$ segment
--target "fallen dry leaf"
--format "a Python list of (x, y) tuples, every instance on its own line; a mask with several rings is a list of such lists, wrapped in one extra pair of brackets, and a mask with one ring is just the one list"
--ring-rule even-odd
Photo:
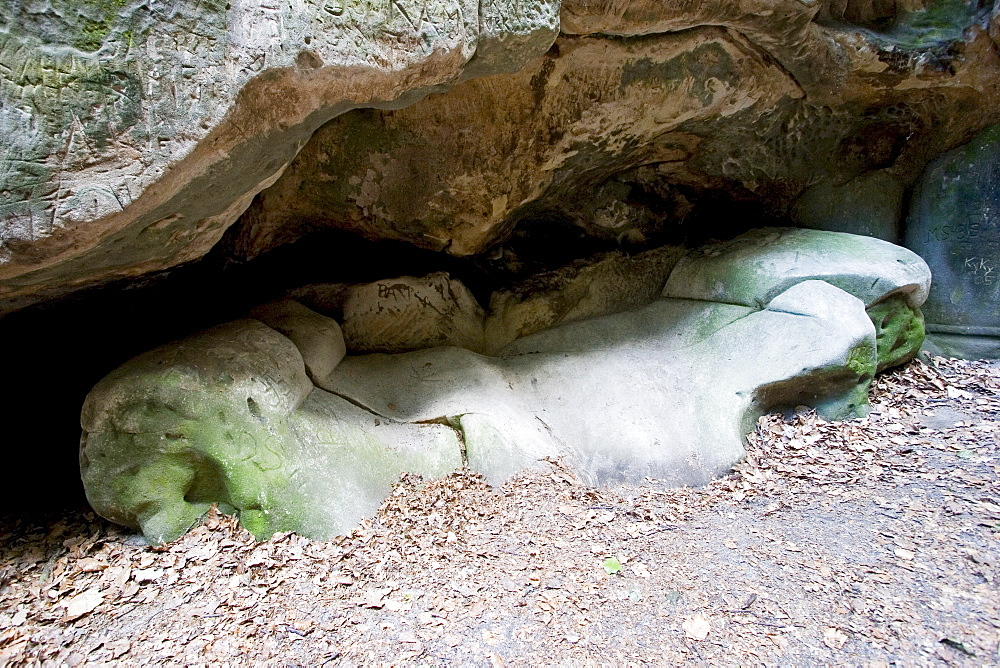
[[(285, 532), (259, 544), (231, 517), (214, 511), (193, 531), (170, 545), (148, 547), (129, 532), (74, 511), (43, 526), (4, 520), (0, 554), (0, 665), (150, 664), (165, 660), (178, 665), (398, 665), (416, 663), (490, 664), (491, 653), (511, 664), (625, 665), (647, 661), (654, 644), (660, 664), (885, 665), (884, 657), (925, 664), (928, 637), (939, 655), (956, 662), (971, 652), (981, 664), (995, 654), (994, 631), (1000, 624), (996, 558), (986, 546), (974, 550), (954, 538), (973, 526), (986, 538), (1000, 534), (999, 458), (1000, 370), (985, 364), (950, 361), (912, 364), (876, 378), (869, 418), (828, 423), (809, 410), (762, 417), (748, 439), (746, 459), (735, 471), (698, 488), (675, 489), (655, 479), (617, 491), (587, 487), (558, 467), (519, 476), (497, 489), (467, 470), (433, 481), (404, 477), (374, 516), (331, 541), (310, 541)], [(70, 597), (92, 587), (100, 606), (67, 624), (61, 616)], [(609, 579), (596, 564), (616, 554), (624, 575)], [(921, 600), (920, 591), (943, 580), (949, 584), (932, 601)], [(946, 399), (943, 380), (975, 397)]]
[(108, 568), (108, 563), (105, 562), (92, 557), (87, 557), (79, 560), (77, 563), (77, 568), (83, 572), (97, 572)]
[(132, 572), (133, 579), (139, 583), (153, 582), (163, 575), (163, 569), (155, 568), (146, 568), (144, 569), (137, 569)]
[(823, 640), (824, 644), (828, 647), (839, 650), (842, 649), (848, 640), (848, 636), (841, 630), (833, 627), (829, 627), (824, 631)]
[(104, 601), (104, 597), (95, 586), (69, 599), (62, 604), (66, 611), (63, 622), (73, 621), (89, 613), (98, 607)]
[(699, 641), (705, 640), (711, 631), (711, 623), (707, 618), (699, 614), (689, 617), (681, 626), (688, 638)]

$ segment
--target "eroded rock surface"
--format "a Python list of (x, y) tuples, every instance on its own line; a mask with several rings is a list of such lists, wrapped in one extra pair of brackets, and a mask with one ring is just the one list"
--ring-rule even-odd
[[(372, 239), (393, 239), (459, 256), (492, 253), (515, 232), (560, 219), (590, 237), (633, 250), (738, 233), (765, 222), (796, 220), (809, 227), (868, 232), (895, 239), (904, 195), (928, 160), (1000, 119), (997, 11), (965, 0), (861, 0), (693, 2), (586, 0), (527, 2), (294, 0), (274, 5), (248, 0), (187, 4), (131, 0), (15, 0), (0, 7), (0, 129), (6, 140), (0, 162), (0, 314), (86, 286), (161, 270), (202, 257), (213, 245), (225, 259), (248, 260), (319, 229), (347, 230)], [(878, 194), (877, 210), (846, 221), (844, 211), (860, 194)]]
[(166, 268), (204, 255), (259, 191), (273, 182), (318, 126), (355, 107), (402, 107), (465, 78), (515, 70), (546, 51), (558, 31), (558, 2), (471, 2), (467, 0), (396, 1), (302, 0), (274, 4), (248, 0), (190, 3), (131, 0), (13, 0), (0, 6), (0, 129), (7, 142), (0, 158), (0, 295), (6, 312), (31, 296)]
[(1000, 153), (1000, 126), (993, 126), (969, 143), (942, 156), (930, 164), (920, 180), (911, 202), (905, 245), (926, 258), (935, 276), (926, 308), (931, 338), (944, 353), (964, 357), (1000, 358), (1000, 175), (997, 170)]
[(346, 345), (352, 353), (403, 352), (443, 345), (452, 345), (485, 354), (494, 354), (516, 339), (566, 322), (622, 311), (648, 304), (659, 296), (671, 270), (685, 252), (683, 248), (668, 246), (631, 255), (615, 252), (582, 260), (533, 277), (511, 288), (493, 292), (485, 309), (461, 282), (441, 273), (420, 277), (401, 277), (364, 284), (315, 284), (292, 290), (288, 296), (342, 323)]
[[(563, 39), (553, 50), (515, 74), (467, 82), (444, 96), (435, 96), (398, 112), (352, 114), (322, 128), (280, 181), (262, 195), (234, 233), (234, 253), (248, 258), (299, 236), (309, 227), (332, 226), (355, 230), (373, 239), (392, 238), (463, 256), (481, 252), (530, 208), (543, 209), (575, 202), (584, 206), (609, 176), (644, 163), (688, 159), (694, 138), (662, 138), (686, 121), (725, 117), (749, 108), (766, 109), (798, 93), (793, 81), (774, 63), (759, 59), (749, 44), (715, 27), (674, 35), (657, 35), (635, 41), (598, 38)], [(641, 221), (629, 221), (628, 206), (617, 221), (610, 201), (624, 199), (612, 191), (586, 218), (593, 233), (612, 237), (641, 234)]]
[(717, 303), (664, 299), (632, 311), (569, 324), (522, 339), (493, 358), (452, 346), (408, 353), (348, 357), (313, 390), (292, 342), (254, 320), (236, 321), (134, 360), (103, 381), (87, 400), (81, 456), (84, 480), (92, 507), (109, 519), (140, 529), (151, 541), (169, 540), (181, 534), (214, 502), (238, 511), (244, 524), (261, 537), (284, 529), (322, 538), (342, 533), (375, 509), (402, 471), (440, 476), (466, 463), (496, 485), (544, 457), (566, 456), (591, 483), (655, 476), (676, 484), (700, 484), (728, 470), (742, 455), (742, 437), (759, 413), (772, 407), (810, 403), (822, 406), (830, 416), (842, 417), (862, 412), (875, 366), (874, 331), (859, 300), (825, 283), (814, 281), (797, 285), (763, 311)]
[[(229, 235), (228, 247), (233, 256), (251, 258), (318, 228), (352, 229), (372, 239), (397, 239), (459, 255), (480, 254), (518, 225), (529, 229), (541, 219), (562, 216), (594, 237), (632, 244), (671, 237), (688, 220), (734, 233), (752, 226), (698, 214), (719, 199), (762, 208), (772, 220), (791, 217), (812, 228), (868, 233), (898, 241), (904, 193), (931, 156), (966, 139), (968, 131), (997, 119), (999, 61), (995, 46), (982, 27), (987, 19), (968, 4), (947, 0), (929, 9), (887, 3), (893, 20), (891, 29), (872, 31), (871, 10), (832, 2), (620, 2), (564, 1), (561, 14), (563, 34), (548, 53), (515, 74), (473, 81), (402, 110), (345, 115), (321, 129), (275, 185), (264, 191)], [(858, 194), (878, 196), (868, 206), (858, 206)]]
[[(835, 419), (864, 413), (869, 383), (880, 364), (890, 363), (872, 308), (891, 305), (877, 316), (895, 322), (904, 306), (917, 316), (927, 282), (926, 266), (911, 252), (871, 238), (811, 231), (766, 229), (680, 257), (673, 247), (634, 258), (613, 255), (587, 267), (540, 278), (531, 298), (553, 302), (549, 320), (532, 321), (533, 330), (499, 329), (516, 337), (486, 354), (477, 351), (485, 337), (464, 348), (442, 335), (461, 318), (487, 326), (491, 318), (457, 282), (440, 275), (357, 286), (312, 286), (302, 293), (351, 318), (353, 336), (365, 346), (383, 333), (392, 346), (400, 346), (399, 331), (387, 331), (383, 299), (396, 299), (378, 285), (406, 286), (399, 313), (422, 350), (340, 356), (345, 344), (336, 321), (286, 299), (253, 311), (276, 330), (255, 319), (238, 320), (143, 355), (118, 368), (95, 387), (84, 406), (81, 460), (88, 497), (97, 511), (158, 541), (180, 535), (213, 501), (240, 512), (241, 520), (259, 536), (287, 529), (318, 537), (339, 534), (373, 511), (402, 471), (436, 476), (465, 464), (496, 484), (543, 458), (563, 456), (592, 484), (654, 476), (678, 485), (703, 483), (727, 470), (743, 455), (743, 436), (763, 411), (806, 404)], [(746, 275), (730, 296), (707, 277), (741, 267)], [(504, 311), (522, 302), (503, 296), (490, 302)], [(852, 257), (850, 274), (841, 255)]]
[(375, 509), (402, 472), (411, 471), (433, 478), (461, 467), (460, 443), (454, 430), (444, 425), (413, 425), (372, 421), (371, 414), (348, 401), (315, 388), (307, 376), (301, 354), (291, 340), (257, 320), (247, 319), (226, 324), (137, 357), (102, 380), (89, 395), (82, 414), (81, 470), (90, 504), (107, 519), (141, 530), (148, 539), (159, 542), (179, 536), (214, 503), (239, 512), (242, 523), (260, 537), (288, 529), (315, 536), (333, 536)]

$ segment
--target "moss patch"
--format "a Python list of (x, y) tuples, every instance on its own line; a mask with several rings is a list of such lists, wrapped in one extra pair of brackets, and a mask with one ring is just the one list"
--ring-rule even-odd
[[(116, 408), (111, 422), (119, 428), (84, 435), (82, 473), (92, 505), (103, 515), (119, 523), (141, 530), (151, 541), (160, 542), (181, 536), (214, 502), (228, 506), (238, 511), (247, 528), (260, 538), (278, 531), (295, 530), (295, 491), (290, 484), (290, 475), (294, 468), (294, 438), (284, 425), (251, 415), (245, 402), (225, 396), (191, 391), (169, 376), (161, 378), (158, 390)], [(176, 397), (173, 401), (163, 402), (164, 397)]]
[(925, 334), (924, 317), (920, 310), (910, 304), (905, 295), (897, 294), (869, 307), (867, 312), (875, 327), (877, 344), (878, 371), (907, 362), (917, 354), (924, 340)]
[(857, 346), (850, 351), (847, 362), (848, 369), (862, 378), (871, 378), (876, 371), (875, 352), (870, 345), (866, 343)]
[(908, 50), (926, 49), (962, 40), (964, 31), (972, 25), (978, 4), (964, 0), (935, 0), (924, 10), (900, 14), (893, 28), (884, 35), (895, 45)]

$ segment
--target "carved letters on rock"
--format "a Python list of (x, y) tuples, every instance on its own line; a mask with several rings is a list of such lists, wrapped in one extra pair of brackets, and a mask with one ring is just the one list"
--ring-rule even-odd
[(0, 313), (66, 289), (166, 268), (202, 256), (250, 203), (255, 194), (273, 182), (314, 131), (327, 120), (356, 107), (401, 107), (456, 83), (462, 77), (514, 70), (546, 50), (557, 32), (559, 6), (552, 2), (483, 2), (464, 0), (288, 0), (277, 2), (208, 0), (195, 5), (173, 2), (54, 0), (43, 5), (25, 0), (13, 0), (0, 5), (0, 133), (6, 143), (0, 159)]

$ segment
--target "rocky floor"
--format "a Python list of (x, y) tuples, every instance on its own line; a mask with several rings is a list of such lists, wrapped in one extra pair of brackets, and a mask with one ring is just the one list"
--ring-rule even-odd
[(469, 664), (479, 665), (719, 663), (723, 664), (1000, 665), (1000, 598), (997, 563), (1000, 558), (1000, 368), (937, 358), (932, 366), (917, 362), (878, 379), (869, 418), (834, 425), (807, 413), (762, 418), (750, 440), (748, 459), (730, 476), (701, 489), (666, 490), (655, 483), (601, 490), (586, 488), (558, 461), (495, 490), (467, 473), (429, 484), (404, 479), (373, 520), (333, 542), (316, 542), (286, 534), (258, 544), (228, 517), (216, 516), (176, 543), (156, 548), (82, 510), (50, 518), (4, 518), (0, 527), (0, 662), (13, 665), (106, 663), (274, 665)]

